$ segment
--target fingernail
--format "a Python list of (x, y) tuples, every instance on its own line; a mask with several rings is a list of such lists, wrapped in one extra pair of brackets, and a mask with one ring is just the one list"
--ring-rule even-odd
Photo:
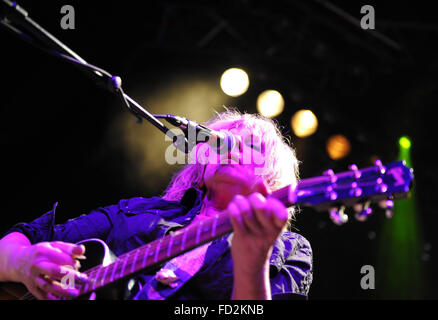
[(72, 255), (83, 255), (85, 252), (85, 247), (83, 245), (79, 245), (72, 248)]

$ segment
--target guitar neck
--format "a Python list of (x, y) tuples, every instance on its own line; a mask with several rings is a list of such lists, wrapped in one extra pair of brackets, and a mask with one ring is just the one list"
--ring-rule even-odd
[[(335, 175), (330, 169), (321, 176), (301, 180), (294, 190), (290, 185), (271, 192), (270, 196), (280, 200), (287, 208), (295, 204), (324, 208), (324, 206), (347, 205), (362, 201), (377, 201), (390, 197), (394, 199), (407, 196), (413, 177), (412, 169), (407, 168), (404, 162), (389, 163), (384, 167), (379, 160), (375, 166), (359, 170), (354, 165), (350, 166), (350, 170)], [(201, 220), (186, 227), (120, 256), (116, 261), (108, 265), (101, 265), (85, 271), (91, 281), (79, 288), (81, 295), (86, 294), (155, 265), (171, 259), (196, 247), (232, 232), (232, 227), (227, 211), (208, 219)]]
[[(106, 266), (100, 265), (85, 271), (90, 281), (79, 288), (81, 296), (113, 283), (126, 277), (134, 275), (138, 272), (171, 259), (206, 243), (232, 232), (232, 227), (228, 213), (224, 212), (211, 218), (199, 221), (159, 239), (142, 246), (118, 257), (116, 261)], [(271, 196), (275, 197), (287, 205), (288, 199), (289, 186), (271, 193)]]

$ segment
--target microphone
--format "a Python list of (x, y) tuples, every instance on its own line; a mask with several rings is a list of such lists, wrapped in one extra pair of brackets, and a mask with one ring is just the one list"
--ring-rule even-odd
[(189, 147), (188, 148), (190, 151), (197, 144), (206, 142), (211, 146), (215, 146), (217, 147), (212, 149), (218, 154), (226, 154), (232, 151), (236, 145), (236, 139), (234, 135), (229, 132), (222, 132), (211, 129), (203, 125), (197, 123), (186, 118), (181, 117), (169, 114), (164, 115), (153, 115), (158, 118), (163, 118), (170, 123), (178, 128), (182, 129), (188, 138)]

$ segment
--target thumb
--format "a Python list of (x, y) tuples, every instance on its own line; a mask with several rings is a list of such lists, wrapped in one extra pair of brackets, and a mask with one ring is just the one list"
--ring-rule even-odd
[(257, 179), (257, 180), (253, 186), (252, 190), (253, 192), (257, 192), (259, 193), (265, 197), (267, 197), (271, 192), (270, 188), (264, 180), (265, 179), (259, 178), (261, 179)]

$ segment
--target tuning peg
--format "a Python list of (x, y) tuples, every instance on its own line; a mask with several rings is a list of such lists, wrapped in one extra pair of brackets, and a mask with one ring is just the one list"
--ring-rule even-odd
[(362, 209), (362, 210), (357, 211), (355, 215), (356, 220), (363, 222), (363, 221), (367, 220), (368, 216), (372, 213), (372, 208), (370, 208), (370, 206), (371, 202), (369, 201), (367, 202), (366, 202)]
[(385, 209), (385, 216), (390, 219), (391, 218), (393, 217), (393, 210), (394, 204), (393, 200), (389, 199), (385, 199), (378, 202), (380, 208)]
[(333, 190), (333, 186), (331, 185), (326, 188), (326, 197), (328, 198), (332, 201), (334, 201), (338, 198), (338, 194)]
[(393, 217), (393, 212), (394, 204), (393, 200), (389, 199), (385, 199), (387, 200), (382, 200), (378, 202), (380, 208), (385, 209), (385, 216), (389, 219)]
[(323, 172), (323, 175), (328, 176), (330, 179), (330, 181), (332, 184), (336, 182), (337, 181), (337, 177), (332, 169), (328, 169)]
[(371, 208), (367, 208), (355, 214), (355, 216), (356, 220), (361, 221), (361, 222), (366, 221), (369, 215), (372, 214), (372, 210)]
[(383, 184), (383, 180), (380, 176), (376, 181), (376, 191), (381, 192), (379, 193), (384, 193), (388, 191), (388, 187), (384, 182)]
[(348, 220), (348, 216), (344, 213), (345, 209), (345, 207), (344, 206), (340, 206), (342, 207), (338, 210), (335, 208), (330, 209), (329, 214), (331, 221), (337, 225), (341, 225), (345, 224)]
[(353, 173), (355, 179), (359, 179), (361, 176), (361, 172), (358, 168), (356, 164), (351, 164), (349, 167), (349, 168)]
[(351, 184), (350, 195), (358, 198), (359, 197), (362, 195), (363, 191), (359, 186), (358, 188), (358, 183), (356, 182), (354, 182)]
[(386, 205), (385, 216), (389, 219), (391, 219), (393, 216), (393, 212), (394, 202), (392, 200), (388, 199), (387, 201), (386, 199)]
[[(361, 196), (363, 191), (359, 186), (358, 188), (358, 183), (357, 181), (353, 181), (351, 185), (350, 194), (350, 196), (354, 197), (358, 197), (357, 198)], [(352, 164), (350, 165), (349, 166), (349, 170), (353, 172), (353, 176), (356, 180), (360, 179), (362, 174), (360, 170), (358, 168), (356, 164)]]
[(353, 208), (356, 213), (362, 211), (364, 206), (363, 207), (363, 203), (357, 202), (359, 203), (355, 203), (353, 206)]
[(375, 165), (378, 167), (380, 174), (383, 174), (381, 175), (385, 174), (386, 170), (386, 169), (385, 165), (384, 167), (381, 160), (379, 159), (378, 158), (375, 162)]

